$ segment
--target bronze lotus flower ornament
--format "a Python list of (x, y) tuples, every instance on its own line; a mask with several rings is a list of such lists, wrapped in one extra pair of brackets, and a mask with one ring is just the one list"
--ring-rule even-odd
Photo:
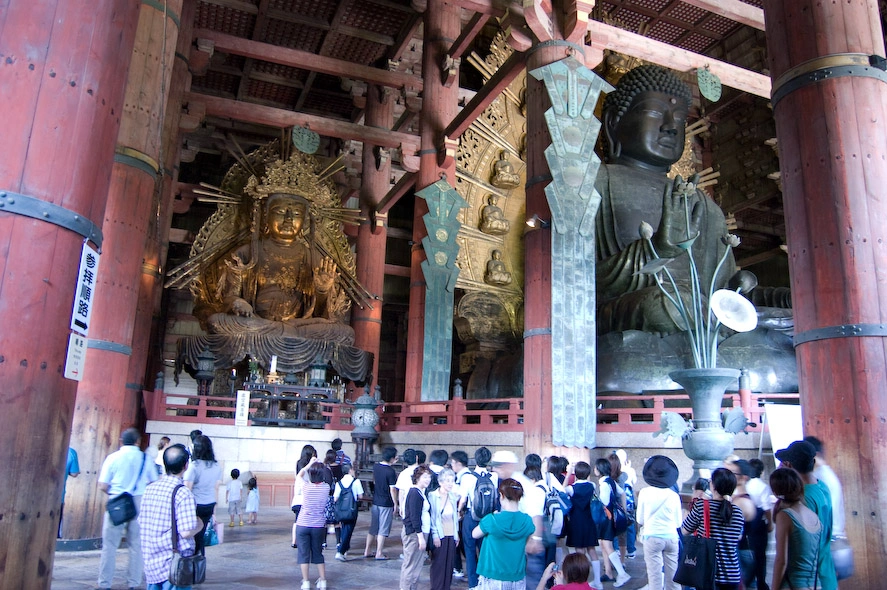
[[(678, 312), (690, 341), (695, 368), (713, 368), (717, 366), (717, 356), (718, 336), (721, 324), (738, 332), (750, 331), (757, 326), (757, 316), (753, 304), (740, 294), (745, 284), (738, 286), (736, 290), (723, 289), (715, 290), (715, 281), (731, 250), (740, 244), (739, 237), (728, 233), (721, 240), (726, 246), (705, 294), (700, 283), (700, 277), (693, 254), (692, 246), (699, 232), (691, 232), (691, 213), (687, 204), (691, 199), (685, 198), (685, 239), (672, 245), (684, 251), (675, 258), (661, 258), (653, 245), (654, 228), (647, 222), (640, 223), (639, 235), (645, 242), (652, 259), (634, 273), (638, 275), (652, 275), (662, 293)], [(689, 285), (680, 287), (668, 267), (677, 259), (686, 255), (689, 268)], [(674, 192), (689, 197), (697, 189), (693, 178), (686, 182), (679, 176), (674, 179)]]

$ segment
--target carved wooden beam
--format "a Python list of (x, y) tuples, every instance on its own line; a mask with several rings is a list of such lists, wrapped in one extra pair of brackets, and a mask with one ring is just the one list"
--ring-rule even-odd
[(764, 16), (763, 9), (755, 7), (738, 0), (682, 0), (683, 2), (719, 15), (737, 22), (764, 31)]
[(706, 66), (719, 77), (723, 85), (769, 99), (771, 88), (771, 81), (769, 77), (734, 65), (685, 50), (596, 21), (589, 21), (590, 46), (600, 49), (608, 49), (646, 60), (659, 65), (680, 71), (685, 71)]
[(526, 67), (526, 55), (515, 51), (502, 65), (484, 86), (456, 116), (444, 132), (445, 137), (452, 139), (457, 139), (469, 128), (471, 124), (502, 92), (520, 73)]
[(418, 136), (375, 128), (287, 110), (196, 93), (190, 92), (185, 93), (183, 102), (187, 103), (190, 111), (192, 103), (205, 109), (205, 114), (274, 127), (283, 128), (295, 126), (307, 127), (321, 135), (348, 140), (355, 140), (384, 147), (400, 148), (405, 156), (411, 156), (418, 152), (420, 140)]
[(205, 29), (195, 29), (193, 38), (212, 41), (217, 51), (238, 55), (309, 71), (360, 80), (392, 88), (406, 88), (421, 91), (423, 86), (422, 77), (400, 72), (393, 72), (318, 55), (309, 52), (282, 47), (250, 40)]

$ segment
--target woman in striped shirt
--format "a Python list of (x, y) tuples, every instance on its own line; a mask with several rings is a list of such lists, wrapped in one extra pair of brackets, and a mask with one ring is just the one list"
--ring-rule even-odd
[[(307, 468), (308, 483), (304, 484), (302, 492), (302, 507), (299, 512), (296, 524), (297, 528), (298, 560), (301, 569), (302, 579), (301, 589), (306, 590), (311, 588), (309, 577), (309, 563), (315, 563), (318, 568), (319, 578), (316, 584), (317, 589), (326, 589), (325, 569), (322, 545), (326, 537), (326, 522), (325, 511), (331, 488), (325, 480), (326, 467), (313, 456)], [(300, 470), (299, 477), (304, 476)]]
[[(744, 524), (743, 512), (731, 504), (731, 496), (735, 490), (737, 482), (734, 474), (729, 469), (719, 468), (712, 473), (711, 484), (712, 500), (708, 503), (710, 511), (710, 526), (711, 536), (716, 542), (715, 590), (738, 590), (741, 579), (738, 550), (738, 543), (742, 535)], [(689, 535), (698, 530), (704, 531), (704, 502), (696, 502), (682, 524), (682, 534)]]

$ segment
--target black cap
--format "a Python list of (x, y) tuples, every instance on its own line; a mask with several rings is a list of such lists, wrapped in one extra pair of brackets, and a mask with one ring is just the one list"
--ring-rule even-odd
[(804, 441), (794, 441), (787, 448), (779, 450), (775, 453), (775, 457), (781, 461), (786, 461), (790, 463), (797, 469), (805, 465), (812, 465), (816, 455), (816, 451), (814, 447), (811, 443)]
[(676, 465), (669, 457), (661, 455), (655, 455), (648, 459), (643, 468), (642, 474), (645, 481), (648, 485), (659, 488), (672, 488), (676, 483), (679, 476), (679, 471)]

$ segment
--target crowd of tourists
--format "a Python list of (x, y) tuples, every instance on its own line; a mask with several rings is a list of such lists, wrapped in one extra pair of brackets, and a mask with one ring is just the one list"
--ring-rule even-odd
[[(399, 589), (406, 590), (421, 588), (450, 589), (454, 578), (466, 576), (469, 589), (499, 590), (586, 589), (624, 586), (631, 578), (624, 568), (625, 559), (636, 559), (636, 539), (642, 539), (648, 590), (679, 590), (682, 580), (695, 579), (697, 589), (734, 590), (748, 588), (837, 589), (837, 578), (830, 551), (831, 538), (843, 536), (843, 508), (840, 485), (822, 457), (822, 443), (811, 436), (775, 453), (780, 465), (765, 483), (762, 461), (730, 457), (706, 479), (698, 480), (688, 511), (683, 509), (678, 487), (679, 469), (669, 457), (658, 455), (647, 458), (641, 473), (645, 485), (634, 497), (639, 477), (622, 449), (595, 460), (593, 465), (581, 460), (572, 465), (564, 458), (528, 454), (522, 463), (512, 451), (475, 450), (472, 470), (466, 452), (433, 451), (426, 464), (424, 452), (409, 449), (400, 457), (405, 466), (398, 476), (392, 465), (398, 456), (395, 447), (384, 448), (382, 460), (374, 465), (371, 521), (363, 558), (387, 560), (384, 548), (397, 516), (402, 519), (401, 536), (403, 551)], [(713, 557), (708, 568), (682, 567), (680, 556), (689, 549), (689, 537), (708, 537)], [(767, 545), (775, 525), (776, 555), (771, 575), (767, 577)], [(422, 579), (426, 555), (430, 557), (429, 582)], [(686, 563), (696, 566), (696, 559), (688, 553)]]
[[(813, 436), (775, 452), (780, 465), (764, 482), (762, 461), (730, 457), (706, 479), (697, 480), (688, 510), (682, 510), (676, 463), (664, 455), (649, 456), (641, 470), (642, 486), (623, 449), (589, 462), (528, 454), (522, 462), (512, 451), (477, 448), (471, 462), (466, 452), (406, 450), (399, 458), (395, 447), (386, 447), (373, 467), (369, 529), (362, 556), (366, 559), (389, 560), (384, 547), (399, 519), (402, 550), (399, 589), (448, 590), (456, 578), (465, 578), (470, 590), (585, 590), (623, 587), (631, 578), (623, 564), (637, 556), (636, 539), (642, 542), (648, 590), (679, 590), (682, 585), (714, 590), (838, 589), (830, 542), (844, 537), (843, 501), (839, 482), (822, 457), (822, 443)], [(140, 587), (143, 571), (151, 589), (183, 588), (168, 583), (175, 554), (204, 556), (223, 475), (209, 438), (196, 431), (190, 447), (160, 442), (161, 469), (145, 468), (145, 455), (138, 450), (139, 432), (128, 428), (121, 437), (121, 449), (107, 458), (99, 476), (99, 487), (111, 497), (105, 518), (99, 588), (111, 587), (116, 550), (123, 536), (130, 540), (129, 587)], [(302, 589), (327, 588), (324, 554), (329, 533), (335, 531), (335, 560), (348, 562), (359, 505), (366, 492), (338, 438), (321, 460), (313, 445), (305, 445), (296, 466), (293, 506), (292, 548), (296, 548)], [(243, 484), (236, 468), (224, 488), (231, 527), (243, 523)], [(255, 478), (248, 479), (247, 522), (255, 523), (259, 501)], [(117, 504), (130, 495), (133, 514), (118, 524)], [(767, 577), (767, 546), (775, 526), (775, 557), (771, 574)], [(175, 551), (168, 529), (171, 515), (178, 523)], [(710, 545), (710, 566), (700, 552)], [(427, 580), (423, 565), (431, 561)], [(318, 576), (312, 586), (311, 566)]]

